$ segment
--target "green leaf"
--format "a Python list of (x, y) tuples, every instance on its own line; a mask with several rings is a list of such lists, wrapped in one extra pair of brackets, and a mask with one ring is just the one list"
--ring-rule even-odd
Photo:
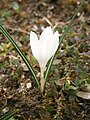
[(84, 79), (87, 77), (87, 72), (84, 70), (82, 70), (84, 69), (79, 66), (78, 67), (77, 65), (76, 70), (79, 76), (79, 78)]
[(68, 79), (65, 84), (65, 90), (69, 90), (70, 88), (70, 81)]
[(18, 3), (14, 1), (12, 4), (12, 8), (17, 11), (20, 9), (18, 8), (20, 8)]
[(12, 44), (18, 53), (21, 57), (28, 68), (30, 72), (31, 72), (33, 77), (37, 84), (37, 85), (39, 89), (40, 84), (39, 86), (39, 82), (37, 78), (33, 69), (31, 65), (24, 54), (20, 49), (16, 43), (12, 38), (11, 36), (4, 27), (0, 24), (0, 29), (2, 32)]
[(13, 116), (16, 112), (16, 110), (12, 110), (14, 111), (11, 111), (7, 113), (1, 117), (0, 116), (0, 120), (14, 120)]
[(15, 120), (14, 117), (12, 117), (8, 120)]
[(75, 87), (79, 87), (80, 83), (80, 81), (79, 80), (75, 80), (74, 83)]

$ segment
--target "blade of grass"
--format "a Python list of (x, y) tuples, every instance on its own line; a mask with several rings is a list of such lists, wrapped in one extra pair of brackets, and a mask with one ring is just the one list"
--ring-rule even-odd
[(81, 8), (83, 4), (85, 1), (86, 0), (83, 0), (81, 4), (78, 8), (70, 21), (70, 22), (62, 35), (59, 42), (59, 46), (56, 52), (52, 58), (50, 60), (47, 68), (45, 73), (44, 86), (43, 91), (44, 91), (47, 79), (49, 72), (51, 67), (56, 54), (60, 46), (60, 45), (64, 38), (71, 26), (71, 25), (77, 14)]
[(33, 69), (31, 65), (24, 54), (20, 49), (18, 45), (16, 43), (12, 38), (11, 36), (4, 27), (0, 24), (0, 29), (2, 32), (12, 44), (16, 50), (23, 60), (27, 67), (28, 67), (29, 71), (31, 71), (33, 77), (36, 82), (36, 83), (38, 87), (38, 89), (40, 85), (38, 80)]
[(0, 120), (9, 120), (16, 112), (16, 110), (14, 110), (12, 111), (7, 113), (1, 117), (0, 116)]

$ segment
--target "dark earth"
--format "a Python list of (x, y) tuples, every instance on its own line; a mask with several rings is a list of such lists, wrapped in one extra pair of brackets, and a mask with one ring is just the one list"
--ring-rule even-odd
[[(82, 87), (86, 82), (90, 85), (90, 1), (86, 0), (83, 6), (77, 15), (72, 24), (72, 26), (67, 34), (64, 39), (59, 50), (58, 51), (50, 71), (44, 94), (42, 95), (38, 90), (35, 82), (31, 74), (26, 66), (12, 45), (0, 31), (0, 116), (2, 116), (10, 111), (17, 110), (12, 120), (90, 120), (90, 99), (84, 99), (77, 96), (76, 93), (79, 91), (83, 91)], [(0, 0), (0, 22), (7, 30), (11, 34), (12, 38), (16, 41), (21, 49), (25, 54), (29, 61), (32, 65), (36, 73), (38, 78), (40, 77), (40, 71), (38, 63), (32, 55), (31, 50), (29, 43), (29, 32), (32, 30), (36, 32), (39, 35), (45, 27), (50, 25), (60, 32), (61, 36), (73, 15), (80, 4), (82, 0), (23, 0)]]

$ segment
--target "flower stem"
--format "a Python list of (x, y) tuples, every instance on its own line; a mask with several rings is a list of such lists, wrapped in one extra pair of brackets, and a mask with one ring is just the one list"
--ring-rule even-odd
[(45, 71), (44, 67), (41, 67), (41, 78), (40, 82), (41, 86), (40, 87), (41, 93), (43, 93), (43, 88), (44, 90), (43, 86), (44, 88), (44, 69)]

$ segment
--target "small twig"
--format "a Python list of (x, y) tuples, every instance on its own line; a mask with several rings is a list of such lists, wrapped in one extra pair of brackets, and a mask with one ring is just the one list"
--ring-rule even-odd
[(29, 32), (25, 31), (20, 28), (14, 28), (6, 26), (4, 26), (5, 28), (11, 30), (21, 32), (27, 34), (31, 34)]
[(44, 20), (52, 27), (53, 26), (49, 19), (46, 17), (44, 17)]
[(64, 26), (68, 24), (68, 22), (63, 23), (65, 22), (58, 22), (53, 26), (53, 30), (59, 25), (60, 25)]

